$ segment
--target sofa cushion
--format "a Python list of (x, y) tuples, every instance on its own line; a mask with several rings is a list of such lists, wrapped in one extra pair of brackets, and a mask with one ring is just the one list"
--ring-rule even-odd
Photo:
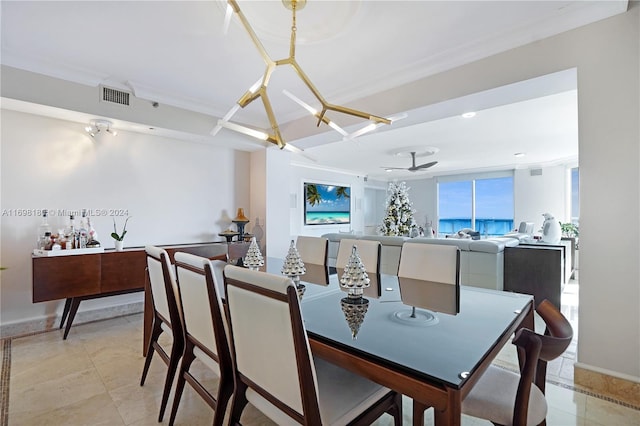
[(391, 236), (369, 235), (365, 235), (359, 238), (365, 240), (370, 240), (379, 241), (384, 246), (402, 246), (405, 241), (410, 241), (411, 239), (407, 237), (397, 236)]
[(456, 246), (462, 251), (469, 251), (469, 244), (475, 240), (468, 239), (446, 238), (426, 238), (418, 237), (410, 240), (411, 242), (428, 244), (432, 244), (451, 245)]
[(469, 247), (470, 251), (474, 251), (490, 253), (498, 253), (503, 252), (506, 246), (510, 247), (518, 245), (519, 241), (517, 239), (507, 238), (492, 238), (484, 240), (478, 240), (472, 241)]

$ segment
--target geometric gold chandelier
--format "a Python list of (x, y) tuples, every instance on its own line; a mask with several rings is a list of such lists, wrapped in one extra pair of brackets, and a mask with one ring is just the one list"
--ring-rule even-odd
[[(262, 77), (248, 90), (242, 96), (224, 118), (220, 119), (214, 132), (223, 127), (265, 140), (275, 144), (281, 149), (285, 147), (286, 143), (283, 139), (268, 95), (267, 88), (272, 74), (278, 66), (285, 65), (291, 66), (302, 81), (309, 89), (321, 104), (322, 109), (318, 111), (307, 108), (318, 120), (317, 126), (324, 123), (334, 128), (338, 127), (325, 114), (330, 111), (346, 114), (370, 120), (372, 125), (376, 127), (383, 124), (392, 124), (390, 119), (346, 107), (328, 103), (313, 84), (297, 62), (295, 58), (296, 40), (296, 11), (302, 9), (306, 4), (306, 0), (282, 0), (285, 7), (292, 11), (292, 20), (289, 55), (287, 58), (274, 61), (268, 54), (241, 10), (236, 0), (227, 0), (228, 4), (239, 19), (262, 57), (266, 65), (266, 69)], [(261, 99), (271, 127), (271, 133), (266, 133), (243, 126), (229, 121), (239, 107), (244, 108), (259, 97)], [(295, 100), (293, 96), (289, 94), (291, 98)]]

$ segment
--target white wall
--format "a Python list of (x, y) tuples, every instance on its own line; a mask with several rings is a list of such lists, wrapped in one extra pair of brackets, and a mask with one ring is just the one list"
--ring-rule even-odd
[[(354, 231), (358, 233), (364, 233), (364, 177), (296, 165), (292, 165), (289, 186), (290, 234), (293, 238), (299, 235), (318, 236), (326, 233)], [(351, 224), (339, 225), (304, 225), (304, 182), (310, 182), (340, 185), (351, 187)]]
[(544, 221), (543, 214), (549, 212), (558, 220), (563, 222), (568, 214), (566, 200), (571, 195), (567, 193), (567, 166), (555, 166), (535, 169), (541, 171), (540, 175), (531, 175), (532, 169), (520, 169), (514, 171), (514, 205), (515, 209), (514, 218), (514, 226), (517, 227), (521, 221), (534, 222), (534, 231), (539, 232)]
[[(228, 227), (237, 207), (249, 206), (249, 181), (246, 173), (249, 163), (248, 154), (228, 149), (217, 149), (205, 145), (121, 131), (116, 138), (107, 136), (92, 140), (84, 131), (81, 124), (2, 109), (1, 124), (1, 187), (0, 208), (4, 213), (1, 218), (0, 258), (3, 266), (9, 268), (1, 272), (0, 303), (0, 325), (36, 320), (61, 312), (63, 302), (32, 303), (31, 255), (40, 218), (11, 215), (17, 209), (126, 209), (131, 217), (124, 247), (165, 244), (216, 241), (222, 239), (216, 234)], [(83, 302), (80, 311), (142, 300), (142, 293)], [(113, 242), (109, 236), (113, 226), (111, 217), (93, 217), (93, 223), (105, 248), (113, 248)], [(63, 223), (53, 216), (49, 222), (54, 226)], [(120, 227), (125, 217), (118, 217)]]
[(428, 178), (424, 179), (408, 180), (406, 182), (408, 189), (409, 198), (413, 205), (415, 212), (414, 218), (418, 226), (425, 226), (427, 219), (432, 222), (433, 229), (437, 229), (437, 183), (436, 178)]
[(267, 251), (270, 256), (283, 258), (286, 254), (288, 250), (290, 241), (289, 208), (290, 199), (288, 190), (293, 174), (290, 169), (291, 153), (288, 151), (279, 149), (274, 146), (265, 150), (265, 166), (266, 198), (267, 203), (266, 210)]

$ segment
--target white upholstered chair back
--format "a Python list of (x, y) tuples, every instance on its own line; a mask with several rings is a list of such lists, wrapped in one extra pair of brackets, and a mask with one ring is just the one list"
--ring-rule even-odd
[(457, 313), (459, 306), (460, 264), (459, 248), (457, 246), (414, 243), (403, 243), (398, 273), (402, 301), (407, 304), (453, 314)]
[(215, 336), (215, 329), (211, 312), (210, 302), (217, 304), (222, 313), (222, 304), (218, 293), (210, 294), (207, 284), (204, 268), (209, 263), (208, 259), (186, 253), (178, 252), (175, 255), (177, 282), (179, 287), (183, 311), (185, 330), (199, 342), (211, 351), (217, 355)]
[(164, 261), (169, 271), (174, 291), (176, 287), (175, 278), (168, 254), (165, 250), (154, 246), (146, 246), (145, 250), (147, 254), (147, 265), (153, 302), (156, 310), (167, 322), (170, 322), (169, 306), (166, 292), (164, 275), (162, 262)]
[(321, 237), (298, 236), (296, 242), (296, 248), (302, 260), (305, 264), (326, 265), (327, 261), (328, 239)]
[(359, 255), (367, 273), (374, 274), (379, 274), (380, 262), (381, 243), (379, 241), (369, 240), (341, 239), (339, 247), (336, 262), (336, 267), (340, 270), (344, 269), (352, 252), (352, 248), (355, 244)]
[(432, 244), (409, 243), (405, 243), (402, 249), (398, 274), (399, 277), (403, 277), (451, 284), (455, 284), (459, 280), (458, 247)]
[[(275, 398), (300, 415), (304, 414), (302, 395), (303, 381), (309, 385), (309, 381), (312, 377), (311, 389), (317, 389), (317, 382), (313, 360), (301, 318), (296, 289), (291, 280), (285, 277), (228, 265), (225, 270), (226, 305), (232, 349), (235, 353), (237, 372), (256, 384), (259, 388), (248, 387), (247, 400), (258, 407), (262, 406), (259, 398), (255, 398), (256, 393), (267, 400)], [(307, 366), (307, 374), (300, 374), (300, 368), (303, 364)], [(298, 348), (300, 359), (296, 356), (296, 344), (304, 345)], [(317, 403), (317, 390), (311, 397), (315, 398)], [(261, 394), (262, 390), (266, 391), (269, 395)]]

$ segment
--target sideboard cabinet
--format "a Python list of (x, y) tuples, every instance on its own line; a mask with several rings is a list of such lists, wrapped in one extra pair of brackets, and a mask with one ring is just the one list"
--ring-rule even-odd
[[(81, 301), (145, 290), (146, 272), (146, 254), (143, 247), (126, 249), (120, 252), (109, 250), (102, 253), (46, 257), (32, 256), (32, 282), (34, 303), (66, 299), (60, 327), (66, 326), (63, 338), (66, 339)], [(226, 250), (226, 243), (222, 242), (188, 244), (164, 246), (173, 262), (173, 256), (176, 251), (182, 251), (205, 257), (212, 257)]]

